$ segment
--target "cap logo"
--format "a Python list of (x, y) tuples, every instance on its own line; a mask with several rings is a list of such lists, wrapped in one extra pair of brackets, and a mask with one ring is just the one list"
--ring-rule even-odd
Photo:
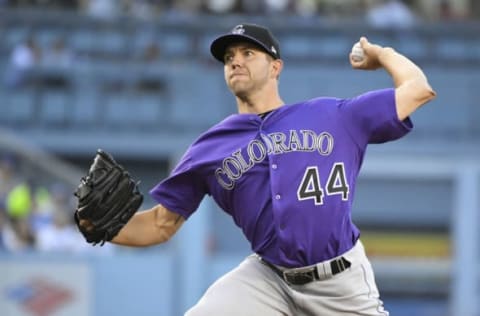
[(277, 51), (274, 46), (271, 46), (271, 50), (276, 56), (277, 52)]
[(231, 32), (233, 34), (244, 34), (245, 32), (244, 26), (242, 25), (238, 25), (234, 27)]

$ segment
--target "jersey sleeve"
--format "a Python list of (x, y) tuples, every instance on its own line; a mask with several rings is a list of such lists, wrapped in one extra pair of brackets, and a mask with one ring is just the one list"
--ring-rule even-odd
[(340, 102), (340, 108), (343, 113), (344, 123), (346, 127), (350, 132), (352, 136), (359, 145), (370, 143), (381, 143), (394, 140), (400, 138), (409, 132), (414, 127), (409, 117), (401, 122), (397, 115), (395, 99), (395, 90), (392, 88), (388, 89), (378, 90), (368, 92), (351, 99), (345, 99)]
[(172, 212), (178, 213), (186, 219), (195, 212), (203, 198), (207, 192), (203, 179), (196, 170), (195, 165), (192, 161), (191, 156), (191, 152), (187, 151), (186, 153), (168, 177), (156, 185), (150, 192), (151, 197)]

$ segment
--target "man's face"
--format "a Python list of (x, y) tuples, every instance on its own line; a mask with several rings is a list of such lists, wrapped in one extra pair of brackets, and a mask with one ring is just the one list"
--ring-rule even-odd
[(273, 58), (256, 46), (249, 43), (243, 42), (233, 44), (227, 47), (224, 57), (224, 73), (226, 82), (233, 94), (239, 97), (246, 96), (254, 92), (260, 90), (272, 77), (272, 65)]

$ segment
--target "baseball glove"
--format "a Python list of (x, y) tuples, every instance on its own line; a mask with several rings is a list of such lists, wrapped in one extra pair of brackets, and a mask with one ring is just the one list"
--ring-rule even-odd
[(74, 215), (76, 224), (88, 243), (103, 245), (107, 241), (112, 240), (135, 213), (139, 208), (143, 201), (143, 197), (138, 188), (138, 182), (133, 181), (128, 172), (112, 158), (109, 154), (98, 148), (96, 155), (87, 175), (81, 179), (79, 186), (74, 194), (78, 200), (77, 208)]

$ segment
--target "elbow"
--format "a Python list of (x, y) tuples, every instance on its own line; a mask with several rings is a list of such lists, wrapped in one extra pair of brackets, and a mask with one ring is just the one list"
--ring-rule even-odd
[(160, 205), (154, 208), (154, 224), (153, 222), (155, 233), (157, 243), (163, 243), (169, 241), (172, 237), (177, 231), (183, 223), (184, 221), (183, 217), (180, 215), (172, 212)]
[(163, 224), (160, 224), (156, 223), (155, 228), (156, 231), (155, 244), (159, 244), (167, 242), (171, 239), (175, 232), (167, 226)]
[(426, 103), (432, 100), (436, 97), (437, 94), (436, 93), (433, 89), (428, 82), (425, 82), (422, 93), (422, 96), (425, 101), (424, 103)]
[(397, 89), (396, 97), (397, 111), (398, 117), (401, 121), (405, 119), (420, 107), (432, 100), (436, 97), (436, 93), (433, 89), (429, 84), (426, 79), (411, 80), (402, 85)]
[(414, 83), (415, 89), (415, 94), (414, 100), (415, 98), (415, 103), (419, 106), (421, 106), (429, 102), (435, 98), (436, 94), (435, 90), (431, 87), (427, 80), (420, 80)]
[(159, 236), (158, 243), (165, 243), (169, 241), (173, 236), (174, 234), (175, 233), (168, 229), (161, 229)]

